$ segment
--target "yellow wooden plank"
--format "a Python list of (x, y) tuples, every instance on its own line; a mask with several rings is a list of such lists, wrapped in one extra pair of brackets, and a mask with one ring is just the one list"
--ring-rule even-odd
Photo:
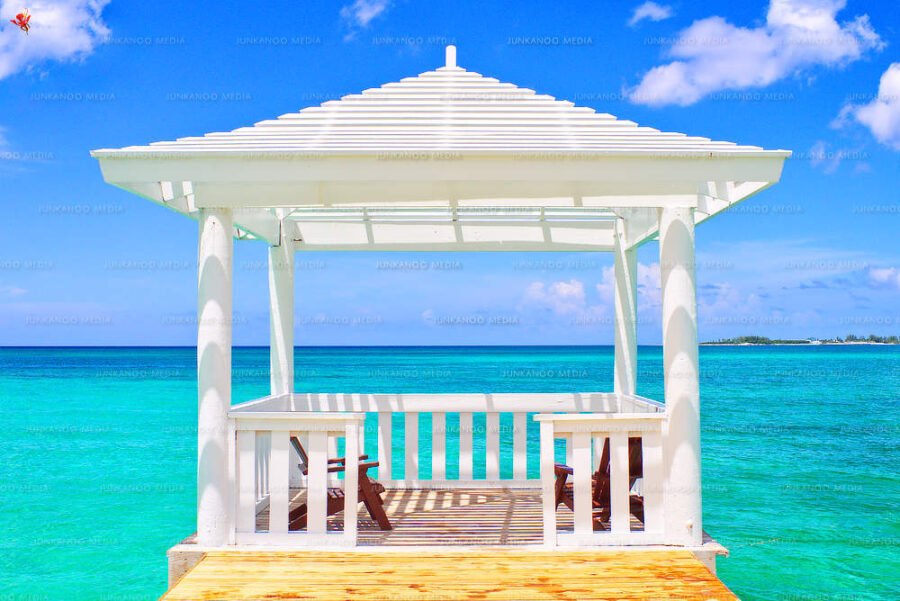
[(612, 552), (578, 551), (563, 552), (486, 550), (466, 553), (440, 552), (432, 554), (398, 552), (380, 553), (348, 552), (217, 552), (208, 554), (163, 597), (163, 601), (183, 601), (273, 599), (312, 600), (351, 599), (490, 599), (499, 601), (560, 599), (580, 601), (595, 599), (651, 599), (735, 601), (736, 597), (689, 552), (676, 550)]

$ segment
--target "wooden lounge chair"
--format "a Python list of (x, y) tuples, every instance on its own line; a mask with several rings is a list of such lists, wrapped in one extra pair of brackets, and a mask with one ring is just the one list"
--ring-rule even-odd
[[(358, 467), (358, 501), (364, 503), (369, 514), (382, 530), (391, 530), (392, 526), (384, 510), (381, 495), (385, 490), (384, 486), (369, 477), (367, 473), (367, 469), (379, 466), (378, 461), (367, 461), (368, 455), (360, 455)], [(344, 496), (342, 488), (329, 488), (327, 492), (326, 515), (332, 515), (344, 509)], [(306, 527), (308, 509), (307, 504), (303, 503), (289, 512), (289, 530), (299, 530)], [(305, 476), (308, 472), (308, 457), (298, 438), (291, 436), (291, 443), (301, 459), (299, 467)], [(328, 473), (345, 472), (346, 457), (328, 459)]]
[[(608, 522), (611, 513), (610, 490), (610, 457), (609, 438), (605, 440), (598, 469), (592, 476), (592, 508), (593, 530), (600, 530), (604, 528), (603, 524)], [(574, 493), (573, 484), (567, 481), (569, 476), (573, 475), (573, 469), (567, 465), (555, 464), (555, 496), (556, 508), (562, 503), (574, 512)], [(642, 455), (641, 438), (636, 437), (628, 439), (629, 457), (629, 491), (633, 487), (636, 480), (642, 477)], [(630, 513), (643, 523), (644, 517), (643, 498), (639, 495), (629, 494)]]

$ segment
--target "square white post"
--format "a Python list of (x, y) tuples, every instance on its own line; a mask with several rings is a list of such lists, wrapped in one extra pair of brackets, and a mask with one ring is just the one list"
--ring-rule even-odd
[(543, 545), (549, 547), (557, 547), (557, 519), (555, 497), (555, 476), (554, 425), (553, 421), (540, 421), (540, 475), (542, 487), (542, 512), (543, 534)]
[(699, 370), (695, 268), (694, 209), (681, 207), (661, 209), (659, 231), (665, 401), (668, 425), (665, 443), (666, 490), (665, 495), (665, 528), (667, 541), (672, 544), (699, 545), (702, 540), (702, 508), (701, 491)]
[(294, 250), (290, 240), (285, 239), (283, 232), (281, 242), (278, 246), (269, 246), (268, 276), (270, 304), (270, 382), (272, 395), (291, 394), (294, 390)]
[(636, 248), (628, 248), (625, 233), (625, 220), (621, 218), (616, 220), (614, 251), (614, 268), (615, 290), (614, 298), (615, 312), (615, 336), (614, 393), (632, 395), (636, 390), (637, 357), (636, 334), (637, 292), (636, 288), (637, 266)]
[(345, 427), (345, 453), (346, 459), (343, 489), (345, 501), (344, 510), (344, 527), (343, 531), (344, 545), (355, 546), (357, 542), (358, 498), (359, 456), (361, 449), (359, 445), (359, 433), (363, 419), (359, 421), (348, 421)]
[(197, 542), (203, 546), (225, 545), (229, 537), (233, 503), (228, 464), (227, 416), (231, 403), (232, 286), (233, 268), (233, 218), (231, 209), (209, 208), (200, 210), (199, 223), (198, 317), (198, 399)]

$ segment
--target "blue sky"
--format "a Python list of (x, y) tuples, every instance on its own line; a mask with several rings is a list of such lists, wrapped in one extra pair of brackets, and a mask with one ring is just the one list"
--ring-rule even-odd
[[(407, 1), (273, 2), (234, 7), (215, 2), (76, 0), (26, 3), (33, 18), (28, 36), (9, 22), (26, 0), (1, 1), (0, 11), (0, 192), (3, 232), (0, 242), (0, 345), (192, 345), (195, 341), (197, 227), (192, 221), (105, 184), (89, 151), (232, 129), (441, 66), (444, 44), (455, 43), (461, 67), (661, 129), (792, 151), (779, 184), (697, 229), (700, 339), (752, 334), (786, 337), (900, 333), (900, 168), (900, 21), (894, 3), (826, 0), (703, 2), (428, 3)], [(297, 255), (297, 344), (604, 344), (612, 342), (610, 256), (583, 254), (322, 254)], [(268, 344), (265, 248), (261, 242), (236, 244), (235, 344)], [(640, 249), (639, 342), (660, 342), (657, 243)]]

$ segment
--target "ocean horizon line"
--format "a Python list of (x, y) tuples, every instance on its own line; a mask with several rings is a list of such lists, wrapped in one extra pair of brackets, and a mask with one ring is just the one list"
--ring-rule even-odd
[[(484, 344), (453, 345), (449, 344), (432, 344), (428, 345), (296, 345), (293, 349), (466, 349), (483, 349), (487, 348), (502, 349), (546, 349), (591, 348), (614, 349), (614, 344), (555, 344), (545, 345), (525, 344), (521, 345), (511, 344), (496, 345)], [(132, 350), (141, 349), (196, 349), (196, 345), (0, 345), (0, 350), (57, 349), (94, 349), (98, 350), (107, 349)], [(712, 341), (706, 341), (698, 343), (701, 348), (708, 347), (767, 347), (778, 346), (808, 348), (843, 346), (897, 346), (896, 344), (864, 341), (854, 342), (824, 342), (820, 344), (784, 343), (780, 342), (764, 343), (723, 343)], [(270, 345), (233, 345), (232, 349), (268, 349)], [(637, 348), (662, 348), (663, 344), (638, 344)]]
[[(319, 349), (324, 348), (343, 349), (385, 349), (400, 348), (404, 349), (431, 348), (546, 348), (614, 348), (614, 344), (603, 344), (581, 345), (576, 344), (538, 345), (531, 344), (521, 345), (510, 344), (506, 345), (472, 344), (464, 345), (443, 345), (439, 344), (427, 345), (295, 345), (294, 349)], [(0, 345), (0, 349), (196, 349), (196, 345)], [(233, 345), (232, 349), (268, 349), (270, 345)], [(639, 344), (638, 347), (662, 347), (662, 344)]]

